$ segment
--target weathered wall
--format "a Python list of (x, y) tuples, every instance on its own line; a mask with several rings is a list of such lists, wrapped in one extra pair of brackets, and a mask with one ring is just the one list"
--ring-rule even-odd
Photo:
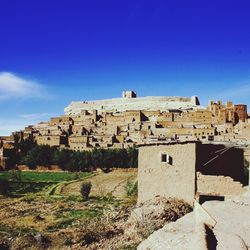
[(237, 105), (235, 105), (235, 111), (237, 114), (237, 120), (244, 122), (246, 121), (248, 117), (247, 110), (247, 105), (239, 104)]
[(59, 147), (61, 145), (66, 145), (68, 140), (67, 141), (67, 137), (63, 136), (56, 135), (46, 136), (39, 136), (41, 135), (37, 136), (37, 144), (40, 145), (48, 145), (52, 147), (52, 146), (56, 146)]
[(105, 120), (108, 125), (111, 124), (117, 123), (120, 124), (124, 124), (125, 120), (123, 113), (122, 115), (119, 115), (107, 114), (105, 117), (106, 120)]
[(239, 182), (234, 181), (231, 177), (227, 176), (222, 176), (204, 175), (200, 174), (202, 173), (197, 173), (197, 191), (199, 194), (206, 195), (226, 196), (227, 195), (240, 195), (242, 194), (244, 189), (243, 188), (242, 184)]
[[(138, 202), (143, 202), (153, 198), (158, 195), (166, 197), (173, 197), (182, 199), (191, 204), (192, 204), (195, 193), (195, 178), (196, 152), (195, 154), (196, 147), (196, 143), (187, 143), (183, 144), (160, 145), (141, 147), (139, 149), (138, 179)], [(161, 161), (161, 154), (169, 154), (172, 158), (172, 165)]]

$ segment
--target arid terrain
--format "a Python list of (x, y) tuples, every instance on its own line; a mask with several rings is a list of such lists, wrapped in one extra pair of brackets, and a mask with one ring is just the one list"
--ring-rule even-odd
[[(182, 202), (176, 200), (160, 199), (144, 204), (136, 205), (136, 193), (134, 190), (136, 186), (137, 170), (115, 170), (109, 173), (105, 173), (98, 171), (90, 175), (82, 176), (78, 176), (78, 179), (64, 181), (49, 185), (36, 193), (31, 192), (20, 195), (1, 196), (0, 209), (0, 243), (1, 249), (117, 249), (136, 249), (139, 243), (150, 235), (153, 231), (162, 227), (166, 222), (174, 221), (185, 214), (190, 211), (190, 207)], [(89, 199), (84, 201), (79, 191), (82, 182), (89, 180), (92, 184), (92, 188)], [(41, 173), (38, 173), (41, 180)]]

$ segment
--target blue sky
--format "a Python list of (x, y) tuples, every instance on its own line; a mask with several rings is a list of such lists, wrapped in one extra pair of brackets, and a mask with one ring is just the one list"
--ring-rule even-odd
[(203, 105), (207, 105), (209, 99), (231, 100), (236, 103), (250, 103), (250, 0), (226, 1), (221, 0), (177, 1), (169, 0), (156, 1), (128, 0), (124, 1), (94, 0), (90, 1), (80, 0), (0, 0), (0, 103), (1, 107), (0, 118), (0, 134), (5, 134), (29, 124), (47, 120), (52, 116), (63, 114), (63, 108), (73, 100), (101, 99), (120, 96), (123, 89), (135, 89), (139, 96), (153, 95), (184, 96), (198, 95)]

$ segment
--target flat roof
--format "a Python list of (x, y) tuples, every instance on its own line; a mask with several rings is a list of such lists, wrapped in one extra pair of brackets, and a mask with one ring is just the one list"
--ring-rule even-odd
[(183, 144), (195, 143), (198, 144), (198, 143), (201, 144), (201, 141), (194, 140), (192, 141), (173, 141), (159, 142), (161, 141), (157, 142), (142, 144), (138, 144), (138, 147), (156, 146), (164, 145), (168, 145)]
[(220, 145), (232, 147), (244, 148), (249, 146), (249, 144), (243, 143), (232, 142), (224, 141), (202, 141), (192, 140), (189, 140), (185, 141), (168, 141), (160, 142), (162, 141), (149, 143), (143, 144), (138, 144), (138, 147), (156, 146), (165, 145), (185, 144), (193, 143), (200, 144), (209, 145), (207, 144), (214, 145)]

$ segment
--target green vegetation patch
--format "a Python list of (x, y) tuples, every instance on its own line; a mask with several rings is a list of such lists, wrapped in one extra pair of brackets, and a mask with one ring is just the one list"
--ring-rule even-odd
[(0, 224), (0, 236), (14, 237), (18, 236), (29, 235), (34, 235), (38, 232), (37, 231), (31, 228), (25, 227), (12, 227), (2, 224)]
[(81, 172), (74, 173), (70, 172), (49, 172), (27, 171), (19, 171), (14, 170), (10, 171), (0, 172), (0, 182), (8, 181), (8, 193), (12, 195), (23, 195), (27, 193), (36, 193), (44, 191), (45, 192), (49, 192), (52, 187), (56, 184), (60, 184), (61, 182), (65, 183), (69, 181), (87, 178), (87, 177), (91, 176), (91, 173)]
[(38, 183), (32, 182), (9, 182), (9, 186), (10, 190), (9, 190), (12, 195), (23, 195), (29, 193), (36, 193), (40, 192), (45, 189), (49, 187), (49, 186), (53, 184), (54, 183), (47, 182), (49, 183), (37, 182)]
[(57, 222), (53, 225), (48, 227), (47, 230), (49, 232), (53, 232), (57, 231), (61, 229), (64, 229), (70, 226), (71, 226), (74, 221), (74, 219), (70, 218), (68, 219), (63, 219)]
[(62, 229), (64, 229), (74, 224), (75, 221), (83, 221), (85, 220), (94, 218), (101, 215), (102, 213), (100, 210), (96, 209), (86, 209), (82, 210), (78, 209), (76, 210), (72, 209), (67, 211), (58, 211), (58, 213), (56, 215), (57, 219), (58, 218), (55, 224), (51, 226), (50, 226), (46, 229), (50, 232), (53, 232)]
[[(20, 171), (20, 181), (23, 182), (54, 182), (69, 181), (81, 178), (84, 178), (91, 175), (91, 173), (81, 172), (76, 173), (68, 172), (49, 172), (29, 171)], [(0, 172), (0, 179), (12, 181), (12, 171), (6, 171), (4, 172)]]
[(75, 219), (82, 218), (84, 219), (89, 218), (93, 218), (101, 214), (101, 211), (97, 209), (86, 209), (84, 210), (71, 210), (63, 214), (63, 217), (68, 218)]

